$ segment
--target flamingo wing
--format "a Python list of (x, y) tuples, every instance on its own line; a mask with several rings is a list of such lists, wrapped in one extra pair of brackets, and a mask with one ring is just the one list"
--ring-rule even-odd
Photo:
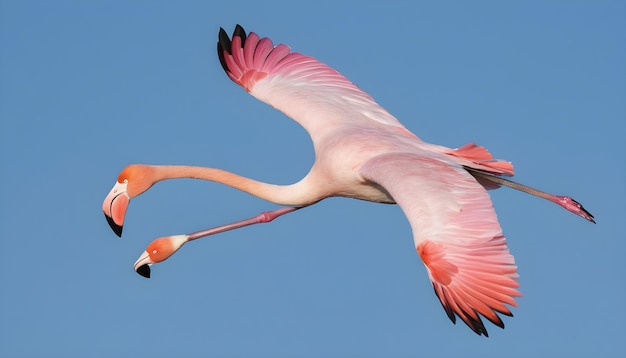
[(514, 297), (521, 296), (517, 289), (517, 268), (508, 249), (489, 196), (483, 186), (458, 164), (446, 162), (446, 158), (437, 158), (438, 153), (420, 155), (413, 153), (406, 154), (392, 153), (373, 157), (361, 167), (360, 172), (364, 180), (386, 191), (403, 210), (411, 225), (416, 249), (426, 267), (435, 292), (450, 320), (454, 323), (458, 315), (474, 332), (488, 336), (480, 315), (503, 329), (504, 325), (497, 313), (513, 316), (506, 305), (517, 306)]
[(368, 95), (334, 69), (311, 57), (291, 51), (288, 46), (281, 44), (274, 46), (269, 38), (261, 38), (252, 32), (247, 35), (241, 26), (237, 24), (231, 40), (223, 29), (220, 29), (217, 50), (221, 65), (230, 78), (258, 99), (267, 103), (300, 123), (309, 133), (314, 140), (326, 130), (347, 123), (353, 126), (365, 126), (376, 123), (399, 128), (403, 132), (414, 137), (399, 121), (380, 106)]

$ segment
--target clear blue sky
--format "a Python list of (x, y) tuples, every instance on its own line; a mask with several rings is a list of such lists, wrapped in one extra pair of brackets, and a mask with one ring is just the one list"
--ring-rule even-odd
[[(626, 315), (626, 237), (624, 233), (626, 170), (626, 5), (624, 1), (486, 2), (349, 2), (199, 1), (195, 2), (135, 1), (3, 1), (0, 10), (1, 99), (0, 304), (0, 357), (418, 357), (539, 357), (543, 356), (610, 357), (623, 353)], [(128, 163), (185, 164), (218, 167), (271, 183), (288, 184), (304, 176), (314, 159), (308, 134), (285, 116), (253, 98), (225, 77), (214, 50), (220, 25), (231, 32), (236, 23), (331, 65), (359, 85), (422, 139), (455, 148), (473, 140), (516, 165), (517, 181), (577, 198), (598, 218), (595, 226), (547, 202), (505, 188), (490, 193), (519, 268), (522, 297), (503, 331), (489, 324), (490, 339), (477, 336), (461, 323), (452, 326), (436, 298), (414, 247), (409, 225), (399, 207), (336, 198), (260, 226), (242, 229), (192, 243), (164, 263), (154, 266), (150, 281), (136, 275), (131, 266), (148, 243), (159, 236), (190, 232), (250, 216), (277, 206), (215, 183), (184, 180), (161, 183), (131, 203), (122, 240), (112, 234), (100, 208), (119, 171)]]

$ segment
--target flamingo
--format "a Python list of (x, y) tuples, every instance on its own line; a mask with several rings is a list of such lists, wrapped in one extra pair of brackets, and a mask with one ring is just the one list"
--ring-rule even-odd
[(424, 142), (406, 128), (371, 97), (335, 70), (313, 58), (290, 50), (288, 46), (281, 44), (274, 46), (271, 40), (246, 31), (238, 24), (231, 38), (220, 28), (217, 47), (220, 62), (228, 77), (258, 99), (285, 113), (308, 131), (314, 145), (315, 162), (305, 177), (292, 185), (276, 185), (261, 182), (219, 169), (191, 166), (165, 166), (134, 164), (123, 169), (103, 204), (105, 216), (114, 233), (121, 237), (125, 214), (131, 199), (143, 193), (159, 181), (177, 178), (194, 178), (222, 183), (284, 207), (241, 221), (189, 234), (163, 237), (154, 240), (135, 263), (135, 272), (150, 278), (150, 265), (164, 261), (189, 241), (245, 226), (272, 221), (278, 217), (335, 196), (399, 205), (409, 221), (416, 250), (423, 262), (436, 294), (448, 317), (454, 324), (458, 316), (475, 334), (489, 336), (481, 317), (504, 329), (504, 324), (498, 314), (513, 316), (508, 306), (517, 307), (515, 298), (520, 296), (517, 268), (508, 248), (487, 190), (507, 186), (553, 202), (594, 223), (594, 217), (573, 198), (546, 193), (504, 178), (515, 174), (511, 162), (495, 159), (484, 147), (471, 143), (455, 149)]

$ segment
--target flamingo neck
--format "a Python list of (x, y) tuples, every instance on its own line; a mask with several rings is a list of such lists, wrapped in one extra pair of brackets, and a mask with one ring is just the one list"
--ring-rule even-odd
[(164, 180), (183, 178), (188, 178), (206, 180), (223, 184), (232, 187), (263, 199), (280, 205), (299, 206), (311, 204), (324, 198), (314, 194), (310, 185), (308, 185), (306, 178), (299, 182), (291, 185), (276, 185), (262, 182), (238, 175), (234, 173), (215, 168), (192, 166), (164, 165), (166, 166), (153, 166), (154, 172), (154, 183)]

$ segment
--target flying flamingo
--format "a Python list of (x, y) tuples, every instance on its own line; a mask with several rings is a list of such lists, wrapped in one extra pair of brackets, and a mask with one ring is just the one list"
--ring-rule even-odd
[(135, 264), (135, 270), (143, 276), (150, 277), (150, 265), (167, 259), (185, 243), (202, 237), (248, 225), (266, 222), (329, 197), (338, 196), (399, 205), (407, 217), (412, 229), (415, 247), (426, 268), (436, 294), (450, 320), (455, 324), (457, 315), (477, 334), (489, 336), (480, 315), (500, 327), (505, 327), (497, 313), (512, 316), (508, 306), (516, 306), (515, 297), (519, 297), (516, 265), (509, 251), (487, 191), (503, 185), (549, 200), (594, 223), (593, 216), (572, 198), (545, 193), (500, 177), (514, 175), (512, 163), (494, 159), (486, 149), (473, 143), (454, 149), (423, 142), (369, 96), (335, 70), (311, 57), (293, 52), (285, 45), (274, 46), (268, 38), (261, 39), (256, 33), (246, 34), (243, 28), (237, 24), (231, 40), (224, 30), (220, 29), (217, 47), (220, 62), (227, 75), (252, 95), (290, 116), (307, 130), (313, 141), (316, 159), (308, 174), (297, 183), (283, 186), (264, 183), (215, 168), (180, 166), (131, 165), (123, 169), (103, 204), (103, 210), (109, 224), (117, 235), (121, 236), (125, 214), (130, 200), (146, 191), (156, 182), (177, 178), (194, 178), (222, 183), (285, 207), (260, 214), (250, 219), (190, 234), (165, 237), (154, 240)]

